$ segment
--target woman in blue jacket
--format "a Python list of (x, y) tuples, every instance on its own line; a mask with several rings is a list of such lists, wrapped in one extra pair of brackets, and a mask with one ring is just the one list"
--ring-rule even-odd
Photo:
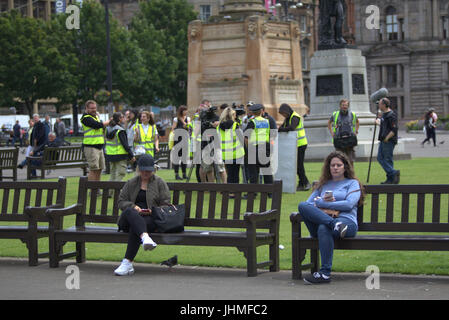
[[(308, 284), (329, 283), (331, 273), (334, 244), (334, 239), (349, 237), (355, 237), (358, 229), (357, 220), (357, 208), (363, 201), (364, 195), (362, 183), (356, 178), (353, 168), (347, 156), (339, 151), (330, 153), (324, 163), (321, 177), (318, 183), (314, 186), (314, 190), (306, 202), (301, 202), (298, 207), (299, 212), (303, 219), (310, 233), (311, 237), (318, 238), (321, 261), (321, 267), (319, 271), (311, 275), (304, 277), (304, 281)], [(337, 218), (334, 214), (338, 214)]]

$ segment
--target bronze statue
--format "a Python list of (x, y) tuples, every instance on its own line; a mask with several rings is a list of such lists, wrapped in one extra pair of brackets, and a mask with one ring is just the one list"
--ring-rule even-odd
[[(318, 49), (321, 50), (341, 48), (347, 47), (347, 43), (343, 37), (343, 24), (345, 17), (346, 5), (345, 0), (320, 0), (319, 9), (320, 13), (319, 24), (319, 42)], [(332, 17), (336, 18), (332, 29)]]

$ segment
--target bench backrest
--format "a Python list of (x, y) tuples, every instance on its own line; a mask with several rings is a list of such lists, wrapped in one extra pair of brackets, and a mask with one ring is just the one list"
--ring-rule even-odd
[(85, 162), (86, 160), (83, 153), (81, 145), (76, 146), (69, 146), (53, 147), (49, 147), (44, 150), (43, 158), (44, 164), (55, 164), (77, 162)]
[(358, 208), (358, 219), (359, 231), (381, 231), (404, 232), (449, 232), (449, 225), (448, 221), (449, 211), (448, 205), (449, 201), (449, 185), (367, 185), (365, 188), (367, 195), (364, 205)]
[(19, 149), (17, 148), (1, 148), (0, 151), (0, 169), (10, 169), (15, 168), (17, 167), (18, 155)]
[[(195, 183), (167, 183), (171, 191), (173, 204), (186, 204), (186, 226), (223, 227), (245, 227), (245, 222), (242, 215), (246, 212), (262, 212), (273, 209), (281, 210), (282, 182), (277, 181), (271, 185), (266, 185)], [(118, 207), (119, 193), (126, 182), (88, 181), (86, 177), (80, 177), (78, 203), (82, 205), (82, 222), (111, 223), (116, 223), (117, 219), (121, 213)], [(242, 200), (242, 195), (247, 192), (254, 192), (257, 196), (251, 193), (248, 200)], [(235, 194), (236, 198), (230, 199), (231, 192)], [(98, 190), (102, 191), (102, 195), (97, 195)], [(107, 196), (112, 190), (112, 198)], [(267, 196), (272, 192), (272, 200)]]
[[(37, 207), (43, 207), (57, 204), (64, 208), (66, 193), (66, 179), (61, 176), (57, 182), (47, 181), (40, 181), (32, 182), (28, 181), (10, 182), (0, 182), (0, 197), (1, 201), (0, 221), (27, 221), (28, 219), (24, 212), (24, 208), (28, 206)], [(36, 220), (40, 221), (47, 221), (49, 220), (43, 215)]]

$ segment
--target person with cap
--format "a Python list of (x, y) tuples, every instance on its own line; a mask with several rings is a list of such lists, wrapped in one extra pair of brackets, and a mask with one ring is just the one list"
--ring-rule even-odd
[(303, 118), (297, 113), (287, 104), (283, 103), (280, 107), (279, 112), (285, 119), (284, 123), (279, 127), (278, 131), (280, 132), (297, 131), (297, 146), (298, 150), (297, 165), (297, 173), (299, 180), (297, 188), (297, 191), (305, 191), (310, 190), (311, 186), (305, 172), (304, 164), (305, 152), (308, 144), (305, 132)]
[(117, 223), (119, 231), (129, 232), (128, 243), (125, 256), (120, 265), (113, 273), (120, 276), (134, 274), (134, 269), (132, 263), (139, 249), (140, 245), (146, 250), (151, 250), (157, 247), (157, 244), (150, 238), (149, 233), (154, 232), (156, 228), (151, 213), (151, 207), (160, 206), (170, 203), (170, 192), (167, 183), (160, 177), (154, 173), (155, 169), (154, 160), (152, 156), (148, 154), (144, 154), (137, 160), (138, 171), (138, 175), (128, 180), (122, 189), (119, 196), (118, 205), (122, 213)]
[[(249, 107), (249, 110), (254, 117), (249, 121), (245, 131), (245, 143), (248, 147), (248, 160), (249, 182), (253, 184), (258, 184), (260, 170), (262, 167), (264, 171), (262, 173), (265, 184), (273, 184), (273, 178), (272, 174), (267, 174), (270, 169), (270, 158), (271, 154), (270, 145), (270, 127), (269, 120), (262, 117), (262, 113), (263, 105), (259, 104), (255, 104)], [(265, 158), (263, 156), (265, 150)]]

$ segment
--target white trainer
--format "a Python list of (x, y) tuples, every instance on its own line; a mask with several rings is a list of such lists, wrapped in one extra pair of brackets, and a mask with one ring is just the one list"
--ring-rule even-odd
[(127, 259), (123, 259), (119, 267), (115, 270), (114, 271), (115, 275), (119, 276), (132, 275), (134, 274), (134, 269), (132, 263)]
[(152, 250), (156, 248), (157, 246), (157, 244), (153, 241), (151, 237), (147, 236), (144, 236), (142, 239), (142, 245), (145, 251), (146, 250)]

